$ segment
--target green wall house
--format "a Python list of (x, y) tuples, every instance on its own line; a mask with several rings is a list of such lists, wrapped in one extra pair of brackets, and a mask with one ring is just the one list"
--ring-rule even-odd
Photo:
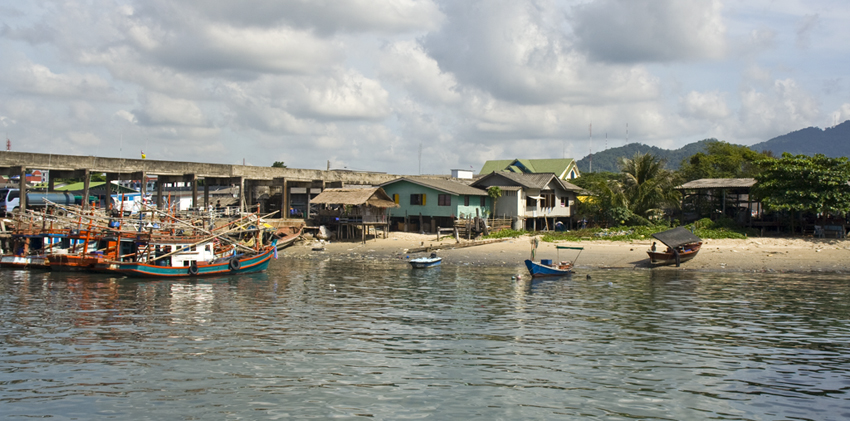
[(478, 216), (483, 217), (489, 215), (490, 201), (487, 191), (472, 187), (466, 184), (452, 180), (417, 177), (403, 177), (380, 185), (399, 207), (388, 210), (394, 224), (393, 228), (401, 230), (406, 216), (410, 221), (409, 231), (424, 231), (431, 232), (432, 226), (447, 227), (453, 226), (454, 220)]

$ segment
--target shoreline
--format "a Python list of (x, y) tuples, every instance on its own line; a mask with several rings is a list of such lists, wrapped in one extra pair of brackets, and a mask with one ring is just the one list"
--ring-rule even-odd
[[(560, 260), (573, 260), (578, 256), (575, 266), (577, 270), (600, 270), (609, 269), (632, 270), (649, 269), (653, 270), (739, 272), (810, 273), (850, 273), (850, 241), (844, 239), (782, 238), (757, 237), (745, 239), (706, 239), (697, 257), (679, 266), (651, 266), (646, 253), (653, 239), (626, 241), (597, 240), (550, 243), (540, 242), (535, 259), (558, 259), (555, 245), (585, 247), (583, 251), (560, 250)], [(446, 237), (437, 242), (435, 234), (391, 232), (388, 238), (369, 239), (366, 243), (341, 241), (324, 242), (322, 251), (313, 251), (319, 240), (307, 239), (298, 242), (280, 252), (281, 258), (305, 259), (378, 260), (399, 261), (429, 255), (425, 252), (409, 253), (414, 249), (431, 246), (443, 260), (443, 265), (459, 265), (517, 267), (530, 257), (531, 236), (512, 238), (504, 241), (453, 249), (448, 247), (456, 244), (454, 239)]]

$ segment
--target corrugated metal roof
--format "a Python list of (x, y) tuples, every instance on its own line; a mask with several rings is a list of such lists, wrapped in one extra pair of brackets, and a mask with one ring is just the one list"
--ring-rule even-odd
[(420, 177), (404, 177), (381, 184), (382, 187), (385, 186), (402, 181), (406, 181), (415, 184), (427, 187), (447, 193), (457, 195), (489, 196), (487, 192), (479, 188), (473, 187), (461, 182), (445, 179), (440, 179)]
[(488, 174), (494, 172), (506, 170), (521, 173), (554, 173), (559, 177), (565, 173), (573, 164), (574, 160), (570, 158), (564, 158), (560, 159), (524, 159), (496, 160), (486, 161), (479, 174)]
[(677, 190), (684, 189), (706, 189), (729, 188), (745, 188), (752, 187), (757, 181), (753, 178), (713, 178), (709, 179), (699, 179), (688, 182), (676, 187)]
[(339, 188), (327, 189), (311, 200), (311, 203), (322, 204), (335, 204), (359, 206), (364, 205), (368, 205), (383, 208), (391, 208), (398, 207), (382, 188), (377, 187), (375, 188)]

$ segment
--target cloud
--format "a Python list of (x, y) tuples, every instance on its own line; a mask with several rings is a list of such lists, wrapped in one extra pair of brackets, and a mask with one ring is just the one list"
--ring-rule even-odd
[(702, 92), (690, 91), (681, 101), (681, 109), (683, 114), (692, 118), (717, 121), (731, 115), (724, 98), (724, 94), (718, 91), (706, 92)]
[(641, 66), (627, 67), (588, 63), (582, 53), (576, 51), (561, 29), (565, 22), (563, 12), (550, 3), (527, 3), (504, 0), (497, 2), (454, 2), (446, 6), (449, 18), (439, 32), (429, 34), (423, 40), (424, 49), (438, 64), (441, 71), (452, 74), (460, 84), (469, 89), (480, 90), (498, 99), (519, 104), (585, 103), (601, 103), (615, 98), (619, 101), (641, 101), (658, 95), (657, 80)]
[(708, 59), (717, 59), (723, 57), (726, 48), (725, 37), (726, 29), (721, 13), (721, 4), (719, 0), (688, 2), (677, 0), (597, 0), (573, 7), (571, 19), (577, 47), (594, 60), (613, 63), (666, 62)]
[(811, 34), (820, 24), (820, 18), (818, 14), (814, 14), (810, 15), (806, 15), (801, 18), (797, 25), (796, 36), (796, 44), (798, 48), (804, 49), (808, 48), (810, 44)]
[(209, 123), (198, 105), (194, 102), (189, 100), (178, 98), (174, 98), (158, 93), (149, 93), (143, 97), (141, 101), (143, 108), (132, 112), (139, 124), (146, 126), (168, 126), (207, 127)]
[(737, 129), (740, 135), (760, 137), (766, 140), (778, 135), (810, 126), (817, 120), (819, 113), (819, 107), (817, 101), (812, 95), (802, 88), (792, 79), (774, 80), (773, 86), (766, 90), (759, 90), (753, 87), (744, 87), (740, 93), (741, 108), (738, 113), (741, 126)]
[[(324, 36), (341, 32), (362, 32), (403, 33), (436, 29), (444, 17), (439, 8), (434, 2), (426, 0), (387, 0), (378, 2), (367, 0), (263, 0), (248, 2), (235, 2), (227, 0), (192, 0), (180, 2), (180, 6), (191, 10), (193, 14), (202, 16), (219, 23), (235, 24), (245, 27), (275, 27), (283, 25), (318, 33)], [(155, 2), (158, 8), (167, 9), (174, 7), (174, 1), (160, 0)]]
[(55, 73), (46, 66), (27, 62), (20, 65), (9, 74), (4, 77), (4, 85), (13, 86), (16, 92), (44, 96), (80, 99), (86, 98), (91, 99), (109, 99), (112, 95), (111, 83), (98, 75), (92, 74), (81, 74), (74, 72), (62, 74)]
[(419, 99), (432, 103), (440, 103), (444, 104), (457, 103), (460, 99), (459, 87), (454, 75), (441, 70), (437, 61), (430, 57), (418, 43), (408, 40), (389, 44), (383, 48), (380, 63), (381, 74), (384, 79), (393, 81), (400, 85), (404, 90)]

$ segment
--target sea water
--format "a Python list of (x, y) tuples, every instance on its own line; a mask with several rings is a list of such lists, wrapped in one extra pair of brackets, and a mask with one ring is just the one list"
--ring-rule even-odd
[(0, 270), (0, 415), (4, 419), (286, 419), (445, 419), (490, 420), (546, 419), (737, 420), (842, 420), (850, 418), (850, 277), (839, 275), (724, 273), (668, 271), (580, 271), (570, 278), (548, 280), (512, 279), (525, 268), (453, 266), (414, 270), (401, 261), (385, 262), (347, 259), (301, 260), (280, 258), (263, 274), (191, 280), (136, 280), (99, 275)]

